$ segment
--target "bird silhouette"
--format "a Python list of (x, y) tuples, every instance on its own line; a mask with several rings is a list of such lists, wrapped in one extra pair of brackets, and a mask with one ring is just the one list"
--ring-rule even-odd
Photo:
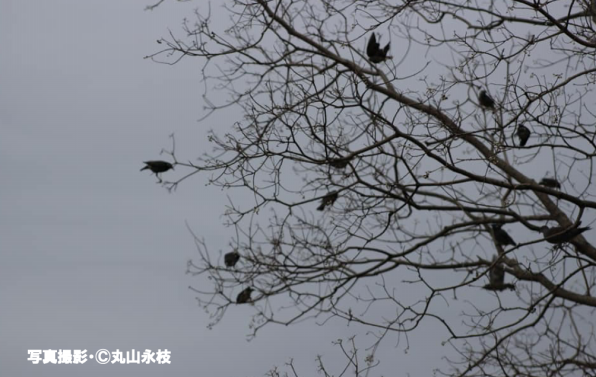
[(559, 244), (566, 243), (572, 241), (576, 236), (592, 228), (588, 227), (578, 227), (569, 229), (560, 226), (551, 228), (547, 226), (541, 226), (540, 231), (543, 235), (546, 241), (552, 244)]
[(159, 174), (167, 171), (171, 169), (172, 169), (173, 171), (174, 167), (171, 163), (165, 161), (161, 161), (157, 160), (159, 161), (145, 161), (146, 166), (139, 170), (142, 171), (148, 169), (149, 169), (154, 173), (155, 173), (161, 183), (161, 179), (159, 175)]
[(506, 289), (514, 290), (515, 286), (510, 283), (505, 284), (505, 271), (500, 263), (495, 263), (497, 258), (495, 255), (493, 258), (493, 265), (489, 269), (489, 273), (488, 275), (489, 279), (489, 283), (482, 288), (489, 290), (498, 291), (502, 291)]
[(543, 177), (539, 183), (539, 184), (547, 187), (560, 189), (561, 188), (561, 184), (554, 178), (553, 178)]
[(237, 251), (233, 251), (228, 253), (224, 255), (224, 262), (226, 267), (234, 267), (239, 260), (240, 259), (240, 255)]
[(349, 157), (339, 157), (341, 158), (330, 159), (329, 161), (329, 165), (337, 169), (342, 169), (346, 167), (348, 167), (347, 166), (351, 160), (351, 158)]
[(503, 226), (500, 224), (492, 224), (491, 226), (492, 228), (495, 240), (499, 245), (504, 246), (511, 245), (516, 246), (517, 244), (515, 242), (507, 232), (501, 228)]
[(494, 110), (495, 106), (495, 102), (493, 98), (485, 91), (487, 90), (482, 90), (479, 95), (478, 98), (480, 105), (485, 108), (489, 109)]
[(322, 211), (328, 206), (332, 206), (337, 199), (338, 197), (338, 193), (337, 191), (333, 191), (331, 192), (330, 192), (321, 199), (321, 203), (317, 208), (318, 211)]
[(239, 304), (247, 303), (251, 301), (251, 294), (253, 290), (251, 287), (247, 287), (247, 288), (240, 292), (237, 296), (236, 303)]
[(531, 131), (526, 127), (522, 124), (520, 124), (517, 130), (515, 135), (519, 138), (519, 145), (521, 146), (525, 146), (531, 134)]
[(376, 41), (376, 37), (374, 31), (371, 36), (367, 45), (367, 49), (366, 51), (370, 61), (375, 64), (380, 63), (389, 58), (392, 58), (387, 56), (389, 50), (390, 44), (389, 42), (383, 49), (380, 48), (380, 44)]

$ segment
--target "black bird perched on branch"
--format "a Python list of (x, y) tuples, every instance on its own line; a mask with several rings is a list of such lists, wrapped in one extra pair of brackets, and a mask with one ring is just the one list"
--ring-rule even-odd
[(338, 193), (337, 191), (333, 191), (331, 192), (330, 192), (321, 199), (321, 203), (317, 208), (318, 211), (322, 211), (328, 206), (332, 206), (337, 199), (338, 197)]
[(251, 287), (247, 287), (247, 288), (240, 292), (237, 297), (236, 302), (237, 304), (241, 304), (250, 302), (251, 300), (251, 294), (253, 290)]
[(498, 291), (502, 291), (506, 289), (514, 290), (515, 288), (514, 284), (504, 282), (505, 278), (505, 271), (500, 263), (495, 263), (497, 257), (495, 256), (493, 259), (493, 265), (489, 269), (489, 275), (488, 273), (489, 280), (489, 284), (483, 286), (484, 289), (489, 290)]
[(351, 158), (349, 157), (340, 157), (342, 158), (330, 159), (329, 161), (329, 165), (337, 169), (342, 169), (346, 167), (348, 167), (347, 166), (351, 160)]
[(519, 145), (521, 146), (525, 146), (531, 134), (531, 131), (526, 127), (522, 124), (520, 124), (517, 130), (515, 135), (519, 138)]
[(485, 108), (489, 109), (494, 110), (495, 106), (495, 102), (493, 98), (485, 91), (487, 90), (482, 90), (479, 95), (478, 98), (480, 105)]
[(560, 189), (561, 188), (561, 184), (554, 178), (551, 178), (543, 177), (539, 183), (539, 184), (547, 187)]
[(367, 45), (367, 49), (366, 51), (370, 61), (375, 64), (380, 63), (389, 58), (387, 55), (390, 46), (390, 42), (382, 49), (380, 48), (380, 44), (376, 41), (376, 37), (374, 31), (371, 36)]
[(228, 267), (234, 267), (239, 260), (240, 259), (240, 255), (237, 251), (233, 251), (228, 253), (224, 255), (224, 262), (227, 268)]
[(493, 224), (491, 225), (493, 232), (494, 235), (496, 243), (502, 246), (511, 245), (516, 246), (517, 244), (515, 242), (507, 232), (501, 228), (503, 224)]
[(560, 244), (569, 242), (573, 240), (577, 236), (587, 230), (592, 229), (589, 227), (578, 227), (570, 229), (565, 228), (560, 226), (551, 228), (547, 226), (541, 226), (540, 231), (544, 236), (546, 241), (552, 244)]
[(161, 178), (159, 177), (159, 173), (162, 173), (174, 168), (174, 167), (171, 163), (164, 161), (145, 161), (146, 166), (139, 170), (142, 171), (148, 169), (150, 169), (155, 174), (161, 182)]

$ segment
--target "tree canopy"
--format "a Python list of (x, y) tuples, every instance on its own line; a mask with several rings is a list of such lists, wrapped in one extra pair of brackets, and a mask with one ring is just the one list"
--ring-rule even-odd
[[(593, 178), (596, 149), (596, 1), (384, 0), (259, 0), (226, 2), (227, 25), (212, 18), (210, 9), (196, 11), (196, 19), (184, 21), (185, 38), (173, 34), (158, 41), (164, 48), (148, 58), (171, 64), (187, 57), (201, 60), (208, 123), (230, 108), (241, 109), (243, 115), (227, 132), (210, 134), (214, 149), (192, 162), (180, 160), (174, 148), (170, 152), (180, 177), (163, 183), (172, 190), (195, 174), (233, 192), (226, 214), (237, 235), (224, 253), (213, 251), (199, 234), (196, 239), (200, 257), (188, 264), (190, 273), (209, 276), (210, 288), (197, 289), (199, 300), (213, 315), (214, 324), (238, 303), (249, 303), (254, 309), (253, 332), (269, 324), (292, 324), (309, 317), (338, 319), (368, 328), (381, 338), (411, 333), (428, 321), (440, 322), (448, 334), (445, 339), (459, 355), (443, 373), (450, 376), (547, 376), (596, 375), (596, 341), (594, 331), (596, 256), (594, 230), (575, 230), (593, 224), (596, 188)], [(566, 242), (547, 242), (541, 228), (562, 227), (549, 238)], [(251, 194), (251, 201), (233, 202), (235, 189)], [(234, 264), (222, 259), (229, 251), (240, 254)], [(215, 92), (226, 94), (227, 102), (213, 102)], [(371, 37), (377, 48), (371, 52)]]

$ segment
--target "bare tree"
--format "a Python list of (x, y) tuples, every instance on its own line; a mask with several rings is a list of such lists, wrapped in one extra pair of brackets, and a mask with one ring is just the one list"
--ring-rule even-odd
[[(252, 193), (252, 202), (231, 203), (227, 214), (238, 235), (226, 252), (237, 252), (241, 258), (232, 266), (225, 265), (220, 254), (210, 251), (201, 237), (196, 237), (200, 259), (189, 263), (189, 273), (210, 276), (212, 288), (197, 290), (200, 302), (213, 313), (213, 325), (235, 304), (238, 293), (252, 287), (253, 333), (268, 324), (291, 324), (306, 318), (337, 318), (375, 330), (379, 338), (414, 331), (428, 320), (441, 322), (458, 357), (443, 374), (453, 376), (545, 376), (596, 375), (596, 341), (594, 331), (596, 260), (594, 231), (588, 230), (563, 243), (546, 243), (540, 227), (560, 227), (562, 235), (593, 222), (596, 190), (593, 178), (596, 149), (596, 34), (593, 4), (588, 1), (374, 0), (257, 0), (228, 2), (226, 30), (211, 21), (211, 10), (196, 12), (196, 21), (183, 24), (187, 38), (168, 37), (159, 41), (165, 48), (148, 58), (171, 64), (185, 57), (196, 57), (205, 63), (203, 69), (206, 92), (223, 91), (229, 100), (219, 104), (204, 98), (211, 114), (237, 106), (244, 114), (229, 133), (210, 135), (215, 151), (193, 163), (178, 160), (175, 149), (170, 152), (177, 165), (188, 167), (188, 174), (164, 184), (171, 189), (198, 172), (209, 174), (211, 184)], [(389, 44), (388, 58), (367, 54), (367, 44), (375, 32), (375, 46)]]

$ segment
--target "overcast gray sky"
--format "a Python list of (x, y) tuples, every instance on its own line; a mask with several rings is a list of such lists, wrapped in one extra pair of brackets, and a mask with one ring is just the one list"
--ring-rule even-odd
[[(197, 282), (184, 273), (187, 260), (196, 256), (193, 240), (185, 225), (185, 220), (198, 235), (206, 235), (213, 251), (224, 250), (233, 231), (222, 226), (226, 196), (218, 189), (205, 186), (204, 176), (195, 178), (170, 195), (147, 171), (139, 172), (143, 160), (166, 158), (158, 153), (170, 144), (169, 134), (176, 133), (180, 157), (189, 159), (200, 155), (206, 147), (206, 130), (219, 126), (210, 122), (198, 123), (202, 110), (199, 60), (188, 59), (175, 66), (158, 65), (142, 57), (158, 50), (157, 39), (167, 34), (169, 28), (177, 32), (183, 17), (190, 17), (197, 2), (185, 3), (167, 2), (153, 12), (143, 12), (146, 1), (42, 1), (0, 0), (0, 218), (0, 375), (6, 376), (103, 376), (110, 372), (135, 376), (262, 376), (272, 367), (294, 358), (302, 376), (315, 374), (315, 356), (320, 353), (333, 365), (343, 365), (345, 361), (330, 342), (359, 333), (355, 328), (332, 322), (321, 328), (310, 322), (289, 328), (268, 327), (253, 341), (247, 342), (250, 306), (235, 306), (214, 330), (207, 330), (208, 315), (199, 308), (189, 287)], [(87, 349), (89, 355), (101, 348), (116, 350), (170, 349), (172, 365), (99, 365), (92, 359), (84, 365), (34, 365), (27, 360), (27, 349)], [(400, 374), (427, 372), (434, 366), (428, 362), (432, 344), (412, 342), (409, 354), (391, 346), (378, 355), (383, 363), (377, 374), (389, 374), (399, 366)], [(233, 113), (219, 113), (218, 122), (230, 124), (237, 120)], [(419, 336), (431, 335), (433, 328), (420, 329)]]

